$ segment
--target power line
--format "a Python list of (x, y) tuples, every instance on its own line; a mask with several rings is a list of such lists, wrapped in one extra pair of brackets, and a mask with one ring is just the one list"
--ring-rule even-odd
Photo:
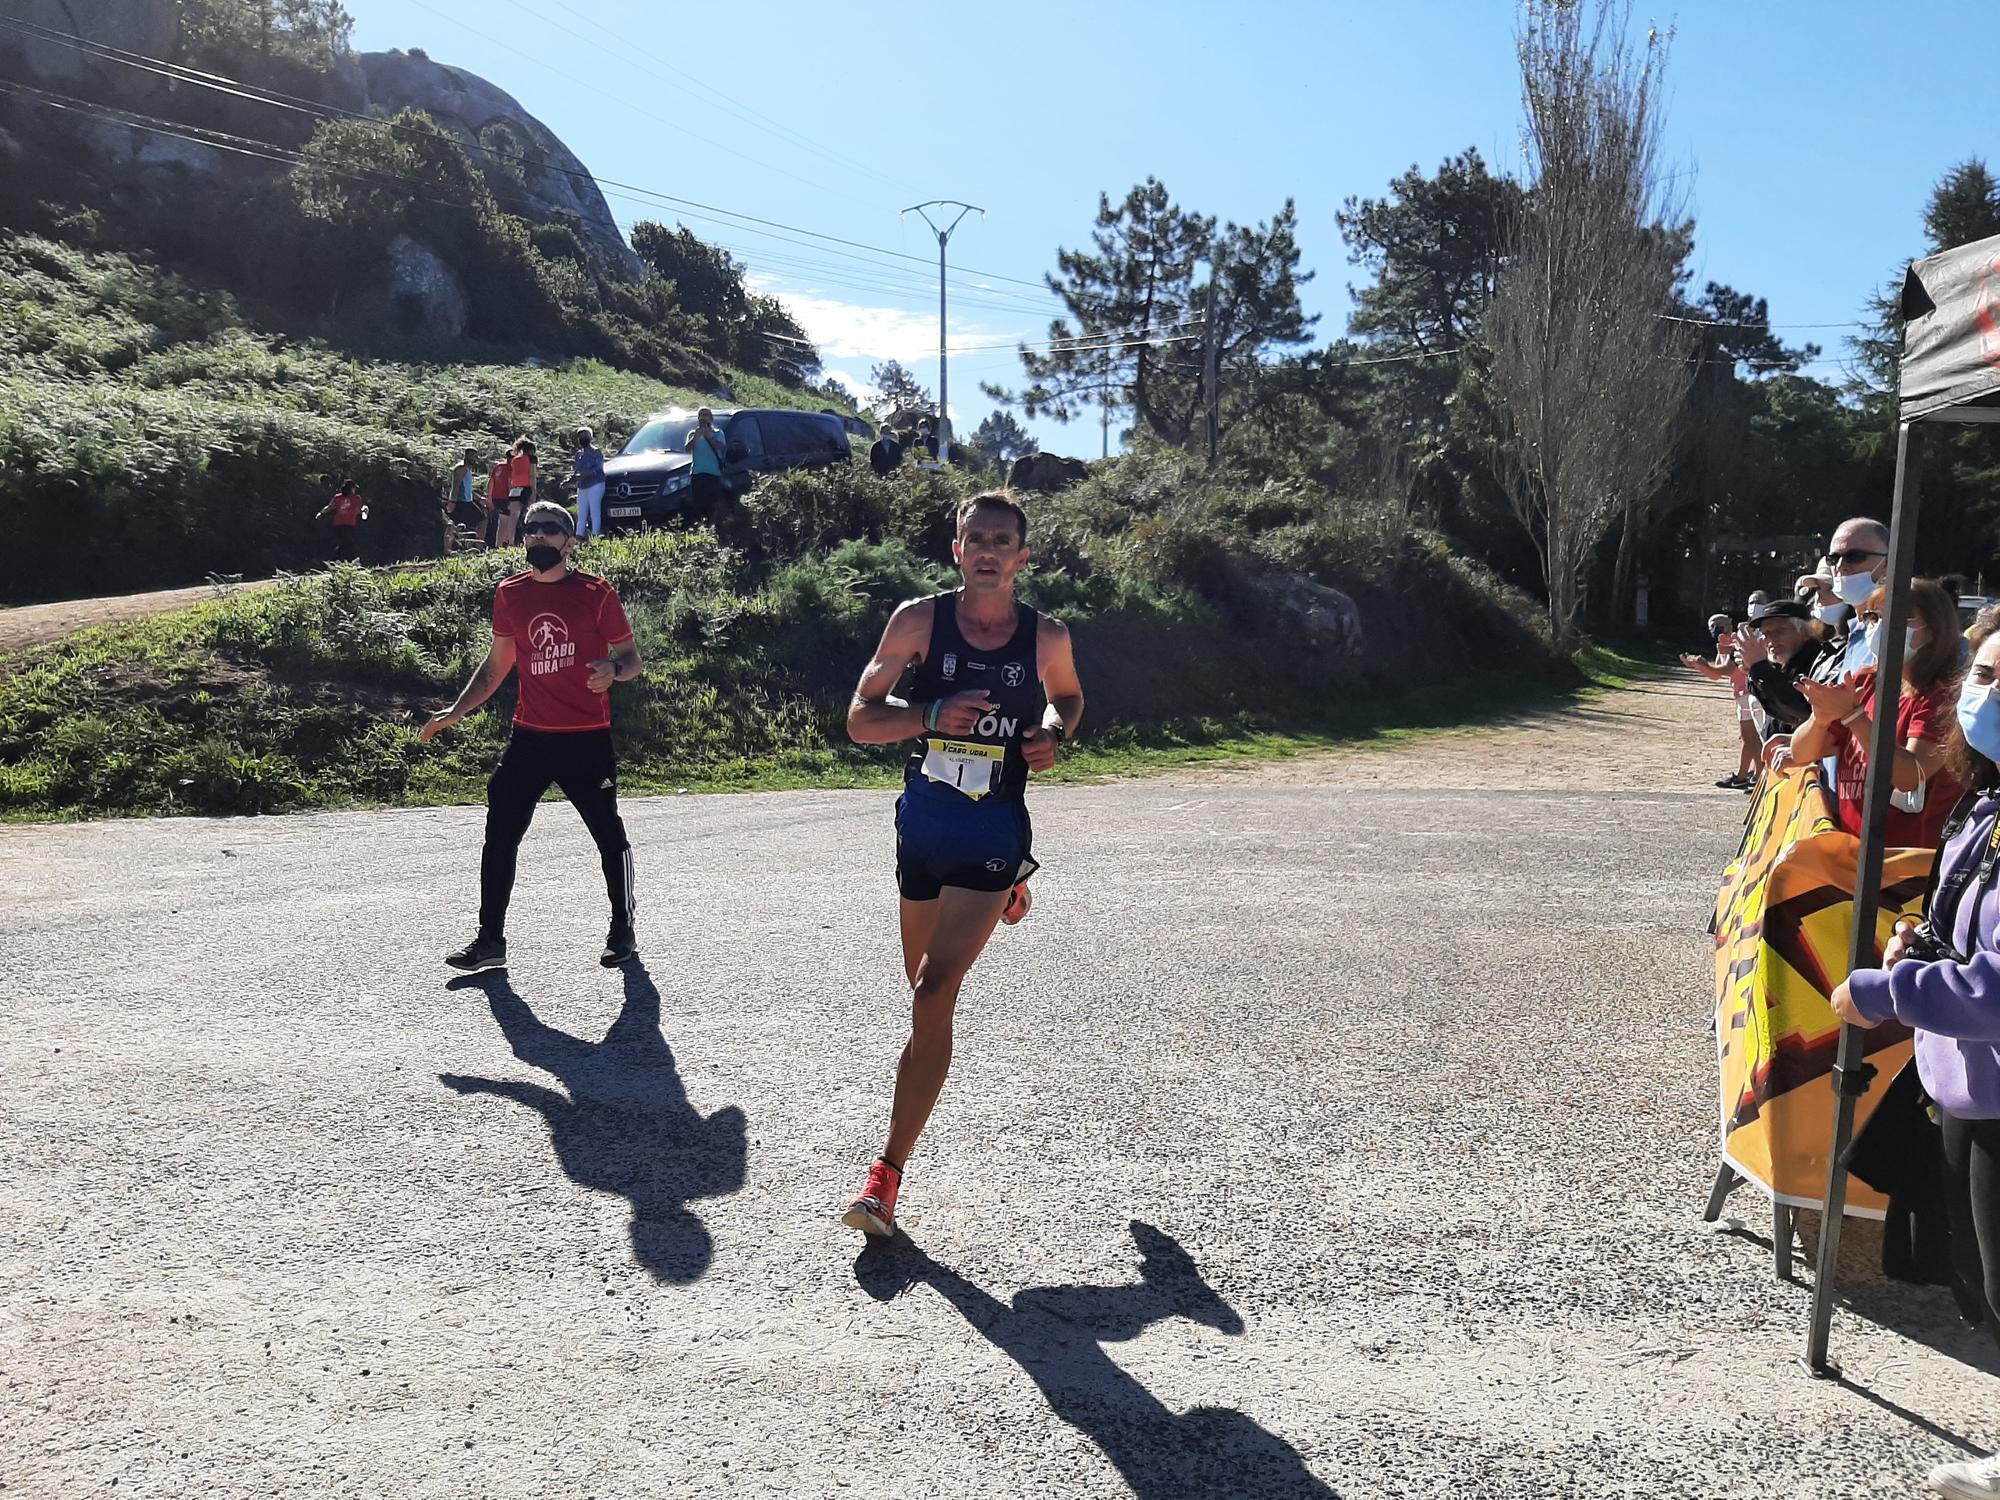
[[(321, 118), (345, 117), (384, 125), (393, 130), (403, 128), (374, 116), (289, 96), (219, 74), (207, 73), (142, 53), (129, 52), (68, 33), (0, 15), (0, 26), (49, 42), (174, 79)], [(750, 233), (763, 233), (747, 226), (758, 225), (929, 268), (929, 258), (845, 238), (612, 179), (602, 178), (580, 166), (568, 167), (538, 152), (536, 159), (476, 142), (474, 148), (491, 158), (527, 163), (558, 174), (591, 181), (603, 192), (615, 188), (653, 200), (725, 217), (710, 222), (724, 222)], [(1057, 300), (1044, 283), (962, 266), (959, 274), (1028, 287), (1053, 302)], [(954, 282), (997, 294), (1000, 289)]]

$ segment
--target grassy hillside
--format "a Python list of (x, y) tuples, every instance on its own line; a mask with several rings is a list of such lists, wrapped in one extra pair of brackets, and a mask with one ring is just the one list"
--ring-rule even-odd
[[(1066, 495), (1030, 500), (1036, 552), (1024, 593), (1071, 623), (1090, 703), (1088, 735), (1076, 764), (1084, 772), (1231, 749), (1278, 750), (1401, 724), (1446, 724), (1584, 684), (1545, 650), (1528, 606), (1424, 536), (1320, 494), (1233, 486), (1164, 455), (1113, 461)], [(387, 575), (348, 565), (135, 624), (100, 628), (0, 663), (0, 817), (240, 811), (478, 799), (511, 713), (511, 692), (428, 748), (415, 738), (423, 716), (454, 694), (484, 650), (493, 583), (520, 563), (517, 555), (469, 558)], [(616, 731), (633, 790), (857, 783), (892, 775), (899, 752), (853, 748), (841, 727), (851, 685), (895, 602), (948, 584), (949, 520), (970, 479), (908, 470), (886, 482), (857, 467), (765, 482), (722, 541), (709, 529), (589, 543), (584, 561), (619, 587), (652, 668), (644, 682), (616, 690)], [(1370, 645), (1357, 658), (1316, 651), (1271, 608), (1259, 577), (1271, 567), (1309, 571), (1363, 599)]]
[[(579, 421), (622, 440), (651, 409), (711, 399), (709, 395), (579, 360), (554, 370), (508, 361), (475, 347), (387, 349), (370, 358), (257, 328), (235, 300), (122, 254), (87, 251), (31, 235), (0, 236), (0, 524), (54, 540), (35, 568), (0, 573), (0, 603), (195, 583), (212, 574), (262, 574), (315, 559), (325, 546), (311, 519), (334, 481), (355, 477), (372, 502), (363, 555), (380, 561), (436, 551), (435, 496), (458, 450), (470, 442), (489, 454), (525, 432), (560, 469), (568, 431)], [(740, 403), (795, 405), (800, 396), (770, 380), (729, 371), (727, 388)]]

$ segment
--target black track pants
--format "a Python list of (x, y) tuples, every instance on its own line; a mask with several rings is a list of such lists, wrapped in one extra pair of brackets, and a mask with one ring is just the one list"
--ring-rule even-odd
[(1963, 1119), (1940, 1109), (1944, 1163), (1944, 1191), (1950, 1224), (1952, 1260), (1963, 1287), (1985, 1303), (1989, 1328), (2000, 1337), (2000, 1119)]
[(486, 830), (481, 862), (480, 935), (504, 937), (505, 917), (516, 875), (517, 853), (540, 798), (550, 785), (557, 785), (582, 818), (600, 852), (613, 923), (631, 923), (633, 911), (633, 875), (629, 841), (617, 809), (615, 761), (609, 729), (555, 734), (517, 726), (488, 785)]

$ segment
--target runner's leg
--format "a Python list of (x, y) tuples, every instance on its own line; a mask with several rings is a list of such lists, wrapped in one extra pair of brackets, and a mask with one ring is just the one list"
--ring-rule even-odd
[(1754, 773), (1761, 750), (1761, 744), (1754, 722), (1746, 717), (1739, 720), (1741, 744), (1738, 776), (1747, 779)]
[(964, 978), (992, 934), (1008, 896), (1008, 891), (986, 892), (946, 886), (935, 904), (935, 925), (917, 961), (912, 979), (912, 1032), (899, 1061), (889, 1133), (883, 1156), (899, 1166), (906, 1162), (937, 1101), (949, 1071), (955, 1006)]
[(901, 937), (907, 983), (914, 987), (920, 962), (936, 930), (939, 905), (938, 900), (916, 901), (905, 898), (900, 901)]
[(506, 915), (516, 875), (518, 848), (532, 820), (537, 801), (553, 780), (542, 736), (516, 729), (489, 781), (485, 838), (481, 858), (480, 937), (503, 939)]
[(559, 737), (576, 743), (564, 748), (561, 764), (555, 768), (554, 779), (584, 822), (598, 848), (610, 907), (612, 929), (631, 929), (635, 908), (631, 848), (617, 805), (615, 756), (609, 729)]

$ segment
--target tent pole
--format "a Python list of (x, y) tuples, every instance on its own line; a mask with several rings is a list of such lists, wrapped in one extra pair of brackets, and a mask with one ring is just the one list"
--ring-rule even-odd
[[(1882, 613), (1877, 679), (1854, 902), (1854, 923), (1848, 971), (1874, 967), (1878, 962), (1875, 940), (1888, 808), (1900, 704), (1904, 639), (1920, 499), (1921, 441), (1916, 423), (1899, 424), (1886, 597)], [(1874, 1069), (1863, 1061), (1863, 1029), (1842, 1023), (1830, 1082), (1835, 1091), (1835, 1117), (1817, 1256), (1809, 1330), (1803, 1363), (1814, 1376), (1836, 1376), (1839, 1368), (1828, 1360), (1830, 1325), (1848, 1176), (1840, 1161), (1851, 1139), (1857, 1098), (1866, 1091)]]

